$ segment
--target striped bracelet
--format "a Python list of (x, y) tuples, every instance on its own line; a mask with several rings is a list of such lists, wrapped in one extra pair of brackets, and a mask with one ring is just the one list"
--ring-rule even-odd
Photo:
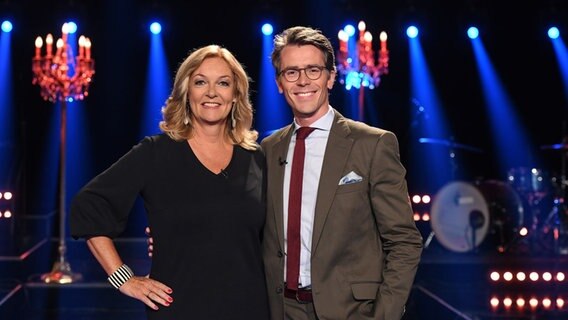
[(125, 264), (121, 266), (114, 272), (108, 277), (108, 280), (112, 286), (116, 289), (118, 289), (127, 281), (134, 275), (132, 270)]

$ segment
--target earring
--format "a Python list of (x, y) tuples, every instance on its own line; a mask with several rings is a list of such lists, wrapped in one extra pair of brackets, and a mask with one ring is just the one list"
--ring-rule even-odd
[(234, 130), (236, 127), (236, 120), (234, 114), (235, 106), (235, 102), (233, 102), (233, 108), (231, 110), (231, 126)]
[(189, 117), (188, 115), (190, 108), (189, 100), (186, 100), (186, 104), (184, 121), (183, 122), (186, 127), (189, 123)]

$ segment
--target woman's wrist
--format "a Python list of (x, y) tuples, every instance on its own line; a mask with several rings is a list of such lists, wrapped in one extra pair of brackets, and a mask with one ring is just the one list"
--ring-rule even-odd
[(132, 277), (134, 276), (133, 271), (125, 264), (121, 266), (108, 277), (108, 280), (112, 286), (116, 289), (118, 289), (126, 282)]

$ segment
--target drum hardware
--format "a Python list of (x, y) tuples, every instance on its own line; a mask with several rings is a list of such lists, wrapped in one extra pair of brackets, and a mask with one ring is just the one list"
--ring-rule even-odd
[(541, 228), (544, 238), (551, 238), (553, 250), (554, 254), (568, 254), (568, 210), (565, 203), (566, 189), (568, 182), (566, 178), (566, 159), (568, 156), (568, 137), (566, 134), (566, 123), (563, 121), (562, 128), (562, 141), (559, 143), (548, 145), (543, 145), (539, 148), (543, 150), (549, 150), (560, 151), (560, 159), (561, 169), (559, 181), (554, 180), (556, 188), (552, 208), (548, 214)]
[[(469, 214), (469, 223), (472, 229), (471, 235), (472, 237), (472, 244), (476, 244), (476, 230), (484, 226), (485, 221), (485, 217), (481, 211), (477, 210), (472, 210)], [(476, 252), (478, 251), (478, 247), (476, 246), (472, 249)]]
[(439, 145), (448, 148), (448, 155), (450, 163), (451, 169), (451, 174), (450, 181), (454, 181), (457, 177), (458, 169), (458, 165), (456, 157), (456, 150), (461, 150), (478, 153), (483, 153), (484, 151), (482, 149), (468, 145), (460, 143), (454, 141), (452, 136), (450, 139), (433, 138), (425, 137), (418, 138), (418, 142), (422, 144), (426, 144)]

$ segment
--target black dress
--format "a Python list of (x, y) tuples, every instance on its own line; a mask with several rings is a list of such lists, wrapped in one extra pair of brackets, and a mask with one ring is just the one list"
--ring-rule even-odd
[(158, 312), (147, 308), (148, 319), (268, 319), (267, 295), (261, 254), (261, 234), (265, 219), (265, 173), (264, 157), (261, 151), (251, 151), (235, 146), (230, 165), (220, 174), (211, 173), (197, 158), (186, 141), (177, 142), (163, 134), (146, 138), (104, 172), (88, 183), (73, 199), (70, 215), (71, 235), (75, 238), (103, 235), (115, 238), (124, 230), (129, 213), (137, 195), (142, 196), (154, 240), (154, 247), (150, 277), (164, 283), (173, 289), (173, 302), (169, 307), (159, 306)]

